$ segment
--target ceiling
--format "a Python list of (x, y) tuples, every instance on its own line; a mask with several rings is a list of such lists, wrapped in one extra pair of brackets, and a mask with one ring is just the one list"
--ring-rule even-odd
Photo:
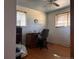
[(63, 8), (71, 6), (70, 5), (70, 0), (57, 0), (56, 3), (57, 3), (61, 6), (57, 7), (53, 5), (52, 7), (47, 6), (47, 4), (46, 0), (17, 0), (17, 5), (21, 6), (26, 7), (37, 10), (44, 12), (48, 12), (52, 11)]

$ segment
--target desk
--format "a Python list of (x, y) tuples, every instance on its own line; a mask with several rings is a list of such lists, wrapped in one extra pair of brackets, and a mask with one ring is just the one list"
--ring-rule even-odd
[(26, 46), (30, 48), (35, 48), (36, 46), (36, 41), (38, 33), (27, 33), (26, 36)]

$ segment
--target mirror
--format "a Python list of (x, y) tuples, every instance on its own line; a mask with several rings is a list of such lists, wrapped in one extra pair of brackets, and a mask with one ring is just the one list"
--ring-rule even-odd
[(16, 59), (71, 59), (70, 50), (71, 52), (70, 47), (70, 24), (71, 26), (70, 15), (71, 11), (70, 10), (70, 0), (17, 0), (16, 7), (16, 32), (17, 30), (16, 35)]

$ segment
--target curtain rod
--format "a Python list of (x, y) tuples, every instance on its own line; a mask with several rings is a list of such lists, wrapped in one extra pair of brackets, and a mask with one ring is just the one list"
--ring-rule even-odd
[(15, 10), (17, 11), (27, 13), (27, 12), (19, 10)]

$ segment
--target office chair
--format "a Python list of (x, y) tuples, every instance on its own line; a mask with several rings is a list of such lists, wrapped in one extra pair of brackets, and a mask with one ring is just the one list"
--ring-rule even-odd
[(48, 48), (47, 45), (47, 39), (49, 31), (49, 29), (43, 29), (43, 30), (38, 36), (37, 43), (37, 47), (43, 48), (45, 48), (43, 47)]

